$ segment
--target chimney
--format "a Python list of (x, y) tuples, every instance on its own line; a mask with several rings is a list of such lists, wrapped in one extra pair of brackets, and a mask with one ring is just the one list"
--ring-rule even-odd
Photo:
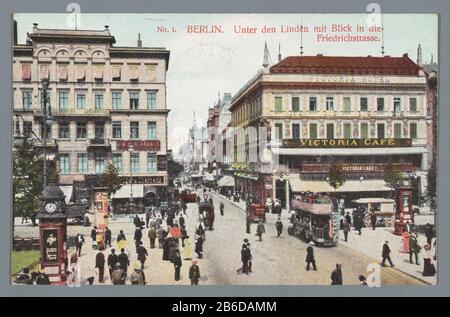
[(33, 23), (33, 32), (36, 31), (37, 31), (38, 27), (38, 23)]
[(420, 66), (422, 66), (422, 49), (420, 44), (418, 44), (417, 53), (417, 61), (416, 63)]
[(281, 43), (279, 43), (279, 49), (278, 58), (278, 62), (282, 61), (281, 60)]
[(140, 33), (138, 33), (138, 37), (137, 44), (138, 47), (142, 47), (142, 41), (140, 35)]
[(265, 68), (267, 68), (269, 65), (269, 53), (266, 41), (265, 43), (264, 50), (263, 65), (261, 65)]

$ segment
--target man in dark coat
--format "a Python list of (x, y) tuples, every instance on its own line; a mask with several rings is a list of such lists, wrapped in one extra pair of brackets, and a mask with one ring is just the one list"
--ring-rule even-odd
[(371, 224), (373, 230), (375, 230), (376, 226), (377, 218), (376, 214), (373, 211), (370, 216), (370, 220)]
[(344, 215), (344, 220), (351, 226), (352, 223), (350, 214), (348, 213), (350, 212), (346, 212), (345, 217)]
[(112, 273), (112, 284), (115, 285), (124, 285), (126, 280), (126, 276), (127, 276), (126, 272), (123, 268), (121, 264), (119, 262), (117, 263), (116, 263), (115, 267)]
[(362, 223), (362, 219), (361, 219), (362, 217), (360, 213), (359, 213), (355, 216), (354, 221), (354, 227), (357, 232), (358, 230), (358, 234), (361, 235)]
[(385, 267), (385, 262), (387, 259), (390, 264), (392, 268), (394, 265), (390, 257), (390, 253), (391, 251), (388, 244), (388, 241), (385, 241), (384, 245), (383, 243), (382, 254), (382, 261), (381, 266)]
[(111, 249), (111, 254), (109, 254), (107, 259), (107, 263), (109, 270), (110, 278), (112, 281), (112, 274), (114, 270), (115, 266), (116, 265), (118, 261), (118, 257), (115, 253), (115, 248)]
[(123, 232), (123, 230), (120, 230), (120, 231), (117, 237), (116, 241), (119, 242), (123, 240), (126, 240), (126, 238)]
[(350, 231), (350, 223), (348, 223), (346, 219), (344, 219), (343, 228), (344, 238), (345, 242), (348, 242), (348, 234)]
[(99, 283), (103, 283), (104, 281), (104, 276), (105, 258), (104, 253), (100, 251), (100, 252), (97, 253), (95, 263), (95, 268), (98, 268), (99, 272)]
[(192, 260), (192, 265), (189, 270), (189, 278), (191, 282), (191, 285), (198, 285), (198, 284), (200, 277), (200, 272), (199, 268), (197, 264), (197, 260), (193, 259), (195, 260)]
[(166, 236), (166, 232), (162, 226), (157, 230), (158, 244), (159, 242), (159, 249), (162, 249), (163, 247), (163, 242)]
[(185, 220), (183, 216), (181, 214), (178, 220), (178, 222), (181, 228), (182, 227), (185, 225)]
[(138, 215), (136, 214), (134, 217), (133, 224), (134, 222), (134, 225), (138, 228), (140, 228), (141, 224), (141, 221)]
[(332, 271), (331, 276), (331, 285), (341, 285), (343, 284), (342, 273), (342, 265), (340, 264), (336, 264), (336, 268)]
[(185, 242), (184, 242), (187, 237), (188, 237), (186, 228), (183, 224), (183, 226), (181, 226), (181, 236), (182, 246), (184, 249), (185, 245)]
[(143, 271), (144, 267), (144, 264), (148, 255), (148, 253), (145, 247), (143, 246), (142, 241), (139, 241), (139, 245), (137, 249), (137, 260), (141, 262), (141, 268)]
[(139, 246), (142, 238), (142, 232), (140, 228), (136, 228), (134, 235), (135, 244), (136, 248), (136, 253), (137, 251)]
[(220, 204), (220, 212), (223, 217), (224, 214), (224, 205), (222, 201)]
[(125, 255), (125, 249), (123, 248), (122, 247), (121, 252), (118, 256), (118, 261), (120, 264), (123, 270), (127, 273), (128, 266), (130, 265), (129, 259), (127, 255), (126, 253)]
[(107, 246), (111, 247), (111, 239), (112, 235), (111, 231), (107, 226), (105, 229), (105, 246)]
[(250, 230), (251, 226), (251, 219), (250, 214), (251, 213), (247, 212), (246, 219), (246, 233), (249, 234), (252, 232)]
[(241, 254), (242, 268), (242, 272), (248, 275), (249, 273), (249, 269), (248, 265), (250, 258), (250, 253), (246, 243), (242, 245)]
[(157, 232), (155, 227), (153, 226), (149, 229), (148, 233), (148, 237), (150, 241), (150, 247), (151, 249), (155, 248), (155, 241), (157, 236)]
[(201, 235), (196, 234), (195, 245), (195, 252), (197, 253), (197, 257), (199, 258), (203, 258), (202, 251), (203, 253), (203, 239)]
[(174, 265), (175, 271), (175, 281), (179, 281), (180, 279), (180, 270), (182, 265), (182, 261), (179, 249), (175, 249), (172, 261)]
[(418, 257), (418, 253), (419, 253), (421, 248), (418, 243), (417, 238), (415, 234), (411, 234), (410, 238), (409, 239), (409, 261), (412, 265), (413, 263), (412, 258), (414, 254), (415, 260), (415, 264), (418, 265), (419, 265)]
[(425, 227), (424, 228), (424, 233), (426, 237), (428, 246), (429, 244), (430, 246), (432, 241), (433, 235), (433, 227), (430, 223), (426, 223)]
[(93, 246), (94, 248), (94, 242), (96, 242), (97, 232), (97, 228), (95, 225), (91, 230), (92, 248)]
[(313, 245), (314, 247), (314, 242), (311, 241), (308, 246), (306, 250), (307, 251), (306, 260), (305, 260), (307, 264), (306, 266), (306, 270), (309, 271), (310, 269), (310, 264), (312, 264), (313, 270), (317, 271), (316, 263), (315, 259)]
[(278, 218), (277, 222), (276, 223), (277, 237), (281, 237), (280, 236), (282, 232), (283, 226), (283, 222), (282, 224), (281, 218)]
[(79, 233), (78, 233), (75, 238), (76, 250), (77, 253), (78, 251), (78, 257), (82, 256), (81, 255), (81, 252), (82, 246), (85, 241), (84, 236)]
[(262, 241), (262, 236), (265, 232), (265, 228), (263, 223), (261, 222), (263, 221), (260, 221), (257, 226), (256, 234), (259, 238), (259, 241)]

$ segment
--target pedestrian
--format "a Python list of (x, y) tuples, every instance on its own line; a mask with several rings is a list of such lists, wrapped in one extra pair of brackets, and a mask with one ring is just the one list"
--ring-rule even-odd
[(368, 286), (367, 279), (365, 276), (361, 275), (359, 275), (358, 279), (360, 283), (360, 286)]
[(89, 213), (87, 210), (86, 213), (84, 215), (84, 226), (86, 227), (90, 226), (90, 222)]
[(373, 212), (371, 212), (370, 219), (371, 225), (373, 230), (375, 230), (376, 229), (377, 217), (375, 213)]
[(192, 260), (192, 264), (189, 270), (189, 278), (191, 282), (191, 285), (198, 285), (200, 277), (200, 270), (197, 264), (197, 260), (193, 259), (195, 260)]
[(425, 251), (424, 258), (424, 266), (422, 275), (425, 276), (434, 276), (436, 273), (435, 264), (434, 266), (433, 259), (433, 255), (431, 245), (427, 244), (424, 247)]
[(150, 210), (148, 207), (145, 213), (145, 219), (146, 225), (145, 223), (146, 228), (149, 228), (149, 224), (151, 216), (150, 211)]
[(154, 226), (153, 226), (149, 229), (148, 233), (148, 237), (150, 241), (150, 248), (153, 249), (155, 248), (155, 242), (157, 235), (156, 227)]
[(343, 229), (344, 237), (345, 242), (348, 242), (348, 234), (350, 230), (350, 224), (346, 221), (348, 220), (344, 219)]
[(78, 232), (75, 238), (76, 250), (79, 258), (81, 255), (81, 250), (83, 245), (85, 241), (84, 237)]
[(332, 271), (331, 276), (331, 285), (341, 285), (343, 284), (342, 273), (342, 265), (340, 264), (336, 264), (336, 268)]
[(220, 204), (219, 210), (220, 209), (221, 216), (225, 215), (224, 214), (224, 205), (222, 201)]
[(427, 222), (424, 228), (424, 233), (426, 237), (427, 241), (427, 244), (431, 246), (431, 244), (433, 236), (433, 226), (429, 223)]
[(99, 270), (98, 271), (99, 279), (98, 278), (99, 283), (103, 283), (104, 281), (104, 277), (105, 259), (105, 254), (104, 256), (103, 252), (99, 251), (96, 256), (95, 263), (95, 268)]
[(107, 227), (105, 227), (105, 246), (107, 246), (111, 247), (111, 242), (112, 234), (111, 230)]
[(180, 215), (178, 221), (178, 222), (181, 228), (182, 227), (185, 225), (185, 220), (183, 216), (184, 215)]
[(146, 260), (146, 258), (148, 255), (147, 249), (144, 247), (142, 241), (139, 241), (139, 245), (137, 249), (137, 260), (140, 261), (141, 265), (141, 269), (143, 270), (144, 269), (144, 265)]
[(410, 236), (411, 236), (409, 232), (404, 227), (402, 234), (402, 247), (401, 252), (405, 253), (409, 253), (410, 249)]
[(195, 240), (195, 253), (197, 253), (197, 257), (201, 259), (202, 257), (203, 259), (203, 253), (202, 255), (203, 249), (203, 239), (201, 235), (197, 234), (196, 233)]
[(282, 224), (281, 218), (278, 218), (277, 222), (276, 223), (277, 237), (281, 237), (280, 236), (282, 232), (283, 226), (283, 222)]
[(315, 245), (313, 241), (310, 241), (308, 246), (306, 250), (307, 254), (306, 256), (306, 260), (305, 260), (307, 264), (306, 266), (306, 270), (309, 271), (310, 269), (310, 264), (312, 264), (312, 267), (314, 271), (317, 271), (317, 268), (315, 259), (313, 246)]
[(118, 256), (118, 261), (120, 264), (123, 270), (127, 273), (128, 266), (130, 265), (129, 258), (127, 254), (125, 253), (125, 249), (123, 248), (119, 251), (121, 252)]
[(159, 245), (159, 249), (162, 249), (163, 247), (163, 242), (166, 236), (166, 232), (162, 226), (160, 226), (157, 232), (158, 241)]
[(172, 261), (174, 265), (175, 273), (175, 281), (179, 281), (180, 279), (180, 271), (182, 264), (182, 260), (180, 254), (179, 249), (175, 249)]
[(246, 219), (246, 233), (249, 234), (251, 233), (250, 228), (251, 230), (251, 217), (249, 212), (247, 212)]
[(407, 232), (412, 233), (412, 226), (410, 222), (408, 221), (407, 220), (404, 226), (407, 231)]
[(116, 241), (118, 242), (122, 241), (126, 241), (126, 238), (123, 232), (123, 230), (120, 230), (120, 231), (117, 237)]
[(120, 262), (117, 262), (114, 269), (112, 273), (112, 284), (115, 285), (123, 285), (125, 284), (127, 273), (126, 275), (126, 270), (124, 270)]
[(390, 257), (390, 255), (391, 251), (388, 244), (388, 241), (385, 241), (384, 245), (383, 243), (382, 254), (382, 261), (381, 266), (385, 267), (385, 262), (387, 259), (390, 264), (392, 268), (394, 265)]
[(155, 220), (156, 227), (158, 230), (161, 226), (163, 221), (162, 222), (161, 216), (162, 215), (158, 214), (156, 219)]
[(72, 287), (80, 287), (81, 285), (82, 276), (81, 271), (81, 267), (79, 263), (78, 258), (76, 252), (69, 257), (68, 270), (69, 273), (67, 278), (66, 281), (67, 286)]
[(250, 273), (254, 272), (252, 270), (252, 257), (250, 245), (249, 241), (246, 239), (244, 239), (244, 243), (245, 242), (247, 246), (248, 260), (248, 272)]
[(32, 227), (35, 227), (36, 226), (36, 222), (37, 214), (34, 212), (32, 212), (30, 216), (31, 221), (32, 223)]
[(140, 228), (141, 225), (141, 221), (138, 215), (136, 214), (134, 217), (133, 222), (136, 228)]
[(415, 260), (415, 264), (418, 265), (419, 265), (418, 259), (418, 255), (420, 252), (421, 248), (417, 240), (417, 234), (412, 234), (410, 237), (409, 248), (410, 246), (409, 253), (409, 261), (412, 265), (413, 263), (412, 258), (414, 254)]
[(183, 244), (184, 252), (184, 259), (188, 260), (191, 259), (192, 259), (192, 253), (191, 244), (189, 238), (189, 236), (186, 236), (184, 240), (183, 239), (184, 245)]
[(112, 280), (112, 275), (115, 266), (118, 261), (118, 257), (115, 253), (115, 249), (113, 248), (112, 247), (111, 252), (108, 256), (107, 260), (107, 264), (109, 269), (109, 272), (110, 280)]
[(97, 240), (96, 242), (97, 236), (97, 228), (95, 225), (91, 230), (92, 247), (92, 249), (96, 249), (97, 247)]
[(140, 228), (137, 228), (135, 229), (134, 238), (136, 249), (136, 253), (137, 251), (137, 250), (140, 244), (142, 237), (142, 232)]
[(257, 226), (256, 234), (259, 238), (259, 241), (262, 241), (262, 236), (265, 232), (265, 228), (263, 223), (261, 222), (263, 221), (259, 221), (258, 225)]
[(249, 273), (248, 263), (250, 259), (250, 255), (249, 250), (247, 247), (247, 244), (244, 243), (242, 246), (241, 251), (241, 255), (242, 267), (241, 271), (246, 274), (248, 275)]
[(358, 233), (361, 237), (362, 231), (361, 231), (362, 229), (362, 222), (361, 215), (359, 214), (357, 214), (354, 220), (354, 227), (357, 232), (358, 230)]
[(143, 270), (140, 266), (140, 264), (136, 262), (134, 265), (134, 269), (132, 273), (130, 275), (130, 281), (131, 285), (144, 285), (146, 284), (144, 271)]
[(352, 220), (351, 222), (351, 217), (349, 212), (346, 212), (345, 216), (344, 217), (345, 222), (347, 222), (351, 228)]
[(187, 238), (187, 231), (185, 226), (183, 225), (180, 230), (181, 232), (181, 238), (180, 236), (182, 243), (182, 244), (183, 249), (185, 245), (185, 241)]

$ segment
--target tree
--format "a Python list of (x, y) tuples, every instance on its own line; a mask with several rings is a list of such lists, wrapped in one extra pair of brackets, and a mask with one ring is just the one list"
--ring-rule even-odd
[(122, 184), (119, 175), (118, 170), (112, 162), (109, 162), (105, 169), (100, 178), (100, 186), (102, 187), (106, 187), (108, 190), (108, 195), (114, 194), (114, 193), (122, 187)]
[[(22, 145), (15, 147), (13, 154), (13, 212), (14, 216), (28, 216), (32, 213), (35, 212), (38, 205), (38, 200), (43, 190), (43, 176), (44, 174), (43, 163), (44, 165), (42, 152), (38, 148), (34, 147), (32, 141), (25, 141)], [(54, 184), (58, 182), (59, 177), (56, 168), (56, 161), (47, 161), (48, 173), (48, 184)]]
[(168, 162), (168, 168), (167, 166), (169, 177), (170, 179), (174, 179), (184, 170), (183, 165), (182, 165), (178, 162), (174, 161), (173, 159), (169, 159)]
[(403, 173), (390, 164), (389, 164), (386, 169), (384, 173), (384, 181), (387, 187), (391, 188), (393, 190), (398, 187), (403, 179)]
[(432, 210), (436, 210), (436, 185), (437, 181), (436, 164), (435, 160), (434, 159), (428, 170), (427, 175), (427, 189), (426, 193), (428, 201), (430, 202), (430, 206)]
[(340, 187), (345, 183), (346, 179), (345, 175), (342, 171), (342, 170), (341, 166), (335, 163), (332, 163), (329, 170), (327, 180), (328, 184), (335, 190)]

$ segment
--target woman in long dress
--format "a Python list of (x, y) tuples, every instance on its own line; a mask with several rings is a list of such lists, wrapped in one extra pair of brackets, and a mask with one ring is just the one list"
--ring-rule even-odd
[(69, 258), (68, 269), (69, 274), (66, 281), (67, 286), (72, 287), (80, 287), (81, 285), (81, 278), (82, 280), (81, 273), (81, 267), (80, 267), (77, 255), (76, 256), (76, 253)]
[(425, 251), (424, 254), (424, 263), (423, 276), (433, 276), (436, 274), (436, 270), (433, 262), (433, 254), (431, 246), (427, 244), (427, 245), (424, 246)]
[(189, 236), (187, 236), (184, 242), (184, 258), (185, 260), (189, 260), (192, 259), (192, 253), (191, 244), (189, 238)]
[(402, 234), (402, 247), (401, 252), (405, 253), (409, 253), (410, 251), (410, 233), (406, 230), (404, 230)]

